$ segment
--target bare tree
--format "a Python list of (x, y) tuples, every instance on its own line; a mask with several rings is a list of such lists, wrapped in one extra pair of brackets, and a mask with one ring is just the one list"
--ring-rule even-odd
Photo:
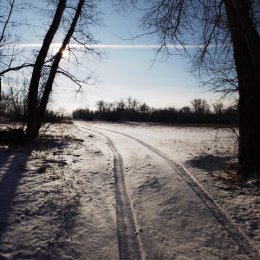
[[(227, 94), (231, 92), (237, 91), (239, 98), (239, 172), (242, 177), (248, 177), (256, 173), (260, 176), (260, 162), (258, 153), (260, 141), (260, 51), (260, 0), (152, 0), (144, 2), (146, 13), (142, 19), (142, 23), (144, 28), (148, 34), (156, 34), (161, 43), (158, 52), (163, 50), (169, 55), (180, 51), (180, 45), (185, 53), (193, 56), (193, 70), (197, 71), (199, 76), (205, 84), (210, 85), (213, 90), (223, 92)], [(128, 2), (138, 3), (138, 0), (129, 0)], [(175, 50), (171, 49), (175, 45)], [(193, 50), (198, 50), (195, 54)]]
[(144, 114), (148, 114), (150, 110), (150, 108), (146, 103), (142, 103), (139, 107), (139, 109), (140, 113)]
[[(8, 27), (10, 23), (11, 16), (13, 12), (15, 3), (15, 0), (6, 0), (4, 4), (2, 3), (1, 2), (0, 7), (2, 12), (0, 14), (0, 46), (1, 50), (7, 43), (8, 38), (9, 39), (8, 31)], [(2, 52), (1, 53), (2, 55)]]
[(14, 47), (20, 40), (20, 36), (14, 31), (21, 26), (24, 25), (22, 21), (15, 21), (12, 19), (15, 14), (16, 13), (27, 7), (27, 4), (16, 0), (4, 0), (0, 2), (0, 77), (5, 76), (6, 73), (13, 71), (18, 71), (21, 69), (34, 66), (26, 60), (21, 61), (20, 58), (22, 51)]
[[(5, 61), (4, 60), (6, 54), (4, 51), (4, 47), (8, 44), (8, 40), (10, 40), (10, 35), (7, 34), (8, 27), (10, 23), (11, 15), (12, 15), (15, 3), (15, 0), (9, 0), (4, 3), (7, 5), (3, 5), (3, 3), (0, 4), (0, 10), (1, 8), (0, 17), (0, 68)], [(0, 75), (0, 101), (1, 103), (2, 95), (2, 84), (1, 73)]]
[[(87, 45), (87, 43), (84, 38), (84, 33), (80, 38), (76, 38), (75, 35), (76, 30), (80, 17), (85, 21), (85, 26), (87, 27), (89, 23), (93, 21), (93, 8), (95, 7), (94, 2), (82, 0), (75, 1), (75, 6), (71, 2), (69, 3), (65, 0), (60, 0), (57, 6), (53, 20), (45, 37), (43, 43), (36, 60), (29, 87), (28, 102), (28, 114), (27, 131), (26, 129), (27, 136), (34, 138), (38, 136), (39, 130), (43, 121), (44, 114), (47, 106), (50, 94), (51, 93), (55, 77), (59, 69), (59, 65), (64, 52), (72, 39), (74, 39), (78, 44)], [(48, 52), (54, 37), (61, 24), (63, 16), (66, 18), (62, 21), (66, 24), (66, 30), (64, 39), (58, 51), (55, 55), (49, 68), (49, 71), (47, 79), (44, 83), (44, 89), (41, 97), (38, 102), (39, 83), (40, 84), (41, 75)], [(74, 14), (68, 16), (65, 12), (71, 9), (74, 11)], [(89, 33), (86, 35), (88, 41), (91, 41)], [(80, 42), (82, 38), (84, 41)], [(81, 30), (80, 26), (78, 30)], [(64, 70), (63, 73), (67, 73)]]
[(116, 107), (117, 111), (124, 111), (126, 109), (126, 105), (123, 99), (121, 99), (118, 103), (117, 101)]
[[(97, 6), (94, 0), (46, 0), (49, 4), (49, 11), (44, 9), (47, 27), (47, 31), (43, 40), (42, 45), (39, 51), (34, 53), (33, 57), (30, 61), (26, 56), (27, 61), (21, 64), (15, 64), (11, 62), (8, 64), (4, 64), (0, 70), (0, 75), (4, 76), (21, 71), (27, 68), (27, 75), (30, 75), (28, 94), (28, 112), (26, 133), (29, 138), (37, 138), (43, 121), (44, 116), (57, 74), (58, 75), (66, 77), (80, 89), (84, 84), (88, 84), (91, 74), (87, 75), (85, 79), (80, 79), (70, 71), (68, 64), (72, 64), (76, 66), (80, 65), (80, 59), (83, 54), (87, 55), (91, 53), (96, 52), (91, 46), (95, 41), (90, 31), (90, 26), (98, 24)], [(69, 57), (64, 57), (64, 52), (70, 52)], [(10, 50), (12, 45), (8, 44), (7, 49)], [(54, 45), (59, 47), (55, 53)], [(16, 0), (5, 0), (9, 2)], [(61, 61), (66, 59), (66, 63)], [(15, 55), (12, 56), (16, 59)], [(86, 74), (88, 72), (86, 68)]]
[(0, 105), (0, 111), (3, 116), (16, 121), (20, 121), (25, 122), (26, 117), (27, 113), (27, 98), (28, 82), (24, 81), (23, 84), (22, 88), (18, 87), (19, 83), (20, 82), (14, 81), (8, 81), (8, 86), (2, 94), (2, 101)]
[(97, 100), (96, 106), (99, 112), (104, 112), (106, 110), (105, 107), (106, 106), (105, 103), (107, 103), (103, 100), (99, 100), (98, 102)]
[[(5, 55), (3, 51), (4, 46), (7, 44), (8, 35), (6, 33), (7, 29), (13, 10), (15, 2), (15, 0), (11, 0), (13, 1), (7, 1), (6, 3), (7, 5), (5, 9), (4, 6), (5, 5), (0, 4), (0, 8), (2, 11), (0, 14), (0, 68), (3, 61), (4, 55)], [(2, 98), (2, 83), (1, 74), (0, 76), (0, 102)], [(4, 12), (3, 10), (4, 8)]]
[(213, 104), (213, 109), (215, 114), (217, 115), (221, 115), (224, 111), (224, 104), (221, 102)]
[(191, 113), (191, 108), (189, 106), (185, 106), (183, 107), (179, 110), (181, 113)]
[(200, 115), (204, 115), (209, 113), (210, 111), (210, 107), (206, 100), (204, 99), (195, 99), (191, 101), (191, 104), (194, 112)]

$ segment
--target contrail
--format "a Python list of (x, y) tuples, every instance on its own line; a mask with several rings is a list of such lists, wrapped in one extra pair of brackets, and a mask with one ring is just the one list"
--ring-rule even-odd
[[(161, 47), (161, 45), (157, 44), (139, 44), (135, 45), (129, 44), (99, 44), (87, 45), (73, 44), (69, 44), (69, 48), (82, 49), (86, 48), (93, 49), (157, 49)], [(14, 44), (6, 46), (7, 47), (18, 49), (32, 49), (39, 48), (43, 45), (39, 43), (26, 44), (28, 43), (21, 43), (19, 44)], [(166, 45), (165, 47), (169, 48), (170, 49), (183, 49), (185, 48), (187, 49), (200, 48), (204, 46), (200, 45)], [(61, 47), (61, 43), (54, 43), (50, 45), (53, 48), (57, 48)]]

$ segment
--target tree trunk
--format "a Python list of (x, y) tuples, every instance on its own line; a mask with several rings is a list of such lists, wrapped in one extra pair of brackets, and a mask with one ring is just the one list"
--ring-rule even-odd
[(233, 45), (233, 52), (238, 78), (239, 100), (239, 159), (239, 173), (244, 178), (248, 178), (256, 175), (260, 176), (260, 158), (259, 154), (260, 144), (260, 65), (260, 39), (258, 33), (254, 27), (249, 8), (250, 4), (248, 0), (224, 0), (229, 27)]
[(50, 94), (52, 90), (53, 83), (56, 75), (63, 52), (66, 48), (74, 32), (79, 18), (84, 4), (85, 0), (79, 0), (77, 8), (73, 19), (69, 29), (66, 35), (61, 47), (55, 57), (52, 65), (51, 68), (44, 90), (40, 103), (37, 116), (38, 117), (37, 128), (37, 133), (38, 133), (42, 124), (43, 120)]
[(1, 77), (0, 78), (0, 102), (2, 98), (2, 90)]
[(38, 119), (37, 115), (38, 105), (38, 92), (42, 69), (49, 49), (53, 39), (59, 27), (63, 13), (65, 9), (67, 0), (60, 0), (58, 5), (51, 25), (44, 39), (43, 44), (40, 50), (35, 63), (30, 82), (28, 96), (28, 111), (27, 124), (26, 135), (31, 138), (38, 138), (38, 122), (37, 124)]

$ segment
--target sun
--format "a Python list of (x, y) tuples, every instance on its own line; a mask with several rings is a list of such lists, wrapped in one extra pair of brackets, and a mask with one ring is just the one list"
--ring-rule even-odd
[(63, 48), (62, 49), (61, 44), (55, 43), (56, 44), (52, 44), (52, 55), (56, 55), (61, 52), (62, 58), (68, 59), (70, 55), (69, 49), (67, 48)]
[(63, 49), (62, 52), (62, 57), (64, 58), (68, 58), (69, 56), (69, 50), (67, 49)]

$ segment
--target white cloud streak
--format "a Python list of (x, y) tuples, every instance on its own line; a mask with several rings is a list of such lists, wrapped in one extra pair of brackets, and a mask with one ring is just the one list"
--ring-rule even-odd
[[(86, 45), (87, 48), (94, 49), (157, 49), (161, 47), (160, 45), (152, 44), (140, 44), (136, 45), (126, 44), (95, 44), (93, 45)], [(43, 44), (34, 43), (32, 44), (22, 43), (20, 44), (10, 45), (10, 48), (21, 49), (36, 49), (40, 48)], [(186, 46), (178, 45), (167, 45), (167, 48), (172, 49), (182, 49), (184, 48), (189, 49), (200, 48), (203, 46), (201, 45), (184, 45)], [(70, 44), (69, 47), (72, 48), (77, 49), (81, 49), (86, 48), (82, 45), (76, 44)], [(53, 48), (58, 48), (62, 45), (59, 43), (54, 43), (50, 45)]]

